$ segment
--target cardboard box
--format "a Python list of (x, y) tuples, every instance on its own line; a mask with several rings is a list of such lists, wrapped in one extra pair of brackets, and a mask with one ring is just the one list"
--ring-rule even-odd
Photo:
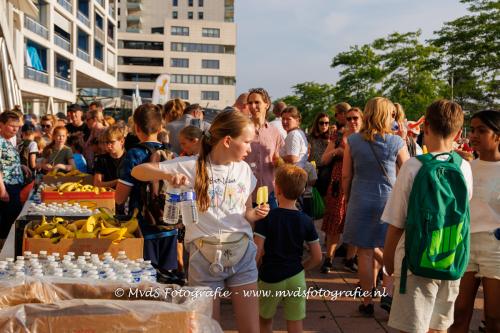
[(135, 234), (136, 238), (126, 238), (115, 244), (113, 244), (111, 240), (98, 238), (88, 239), (60, 239), (58, 243), (53, 244), (49, 238), (31, 238), (27, 237), (26, 230), (31, 224), (37, 222), (31, 222), (24, 228), (22, 251), (30, 251), (34, 253), (38, 253), (43, 250), (47, 251), (49, 253), (57, 252), (63, 255), (70, 251), (75, 253), (76, 256), (81, 255), (87, 251), (98, 254), (102, 254), (105, 252), (110, 252), (114, 258), (117, 256), (119, 251), (125, 251), (128, 258), (133, 259), (143, 258), (143, 254), (144, 240), (139, 227)]
[(80, 182), (80, 180), (83, 185), (88, 185), (86, 184), (92, 185), (93, 183), (93, 175), (89, 174), (84, 175), (86, 176), (54, 176), (44, 175), (42, 178), (42, 182), (48, 185), (51, 185), (59, 183), (72, 182)]
[(115, 190), (111, 191), (103, 192), (97, 194), (93, 192), (61, 192), (56, 191), (54, 187), (46, 187), (41, 192), (41, 198), (42, 202), (46, 203), (50, 203), (79, 202), (80, 204), (85, 206), (85, 202), (86, 203), (91, 206), (95, 204), (95, 208), (104, 207), (110, 209), (114, 214), (115, 210)]
[[(5, 332), (46, 332), (69, 333), (134, 332), (141, 332), (162, 333), (166, 332), (187, 333), (201, 331), (202, 322), (200, 317), (197, 313), (179, 305), (163, 303), (154, 301), (138, 301), (78, 300), (59, 301), (53, 304), (25, 304), (5, 310), (0, 316), (0, 331)], [(216, 331), (219, 332), (219, 326)]]

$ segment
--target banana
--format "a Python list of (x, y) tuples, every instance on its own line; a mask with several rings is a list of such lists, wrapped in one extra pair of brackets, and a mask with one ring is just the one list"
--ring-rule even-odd
[(134, 234), (135, 232), (138, 228), (138, 221), (137, 217), (138, 213), (138, 209), (136, 208), (134, 211), (132, 216), (130, 220), (122, 224), (122, 228), (123, 227), (127, 228), (127, 233)]
[(46, 231), (48, 231), (52, 229), (54, 229), (55, 225), (52, 223), (44, 223), (46, 224), (41, 223), (39, 226), (34, 229), (34, 233), (36, 234), (40, 234)]
[(51, 237), (51, 243), (55, 244), (58, 243), (61, 238), (61, 236), (57, 236), (55, 237)]
[(97, 222), (97, 215), (99, 215), (100, 214), (96, 214), (88, 217), (87, 221), (85, 223), (82, 227), (81, 230), (84, 232), (90, 233), (93, 232), (94, 229)]
[(115, 245), (117, 243), (124, 238), (124, 236), (127, 232), (127, 228), (120, 228), (119, 230), (112, 233), (108, 235), (102, 236), (100, 236), (100, 238), (112, 240), (112, 241)]
[(75, 233), (75, 238), (79, 239), (86, 238), (96, 238), (96, 234), (95, 234), (92, 232), (85, 232), (77, 230)]
[(113, 227), (105, 227), (101, 222), (101, 230), (99, 234), (101, 236), (105, 236), (110, 234), (121, 230), (121, 228)]
[(94, 186), (93, 191), (94, 193), (98, 195), (100, 192), (100, 188), (96, 186)]
[(61, 235), (66, 236), (69, 234), (73, 234), (73, 232), (72, 232), (61, 224), (57, 224), (56, 228), (58, 233)]
[(87, 219), (80, 219), (82, 220), (77, 220), (69, 224), (68, 227), (69, 229), (69, 226), (73, 226), (77, 228), (81, 228), (87, 221)]

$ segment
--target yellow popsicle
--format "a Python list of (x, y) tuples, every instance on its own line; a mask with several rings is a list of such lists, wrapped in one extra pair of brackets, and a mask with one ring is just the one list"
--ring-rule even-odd
[(427, 149), (426, 145), (423, 145), (422, 150), (423, 154), (427, 154), (428, 153), (428, 149)]
[(266, 186), (262, 186), (257, 189), (256, 202), (257, 205), (260, 205), (268, 202), (268, 187)]

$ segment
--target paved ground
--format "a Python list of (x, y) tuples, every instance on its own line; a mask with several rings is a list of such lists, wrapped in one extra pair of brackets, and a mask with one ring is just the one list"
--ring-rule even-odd
[[(372, 333), (385, 332), (398, 332), (387, 326), (388, 314), (379, 307), (379, 299), (375, 299), (376, 304), (374, 318), (366, 318), (361, 316), (358, 311), (358, 307), (361, 302), (357, 299), (345, 297), (333, 301), (317, 298), (307, 300), (307, 316), (304, 322), (304, 332), (326, 332), (359, 333), (368, 332)], [(356, 274), (343, 271), (338, 257), (334, 264), (336, 271), (329, 274), (321, 274), (318, 269), (307, 274), (307, 281), (308, 287), (322, 288), (329, 290), (351, 290), (355, 288), (358, 280)], [(232, 307), (230, 300), (223, 300), (221, 310), (221, 325), (225, 332), (236, 332), (236, 327), (233, 316)], [(475, 310), (471, 327), (471, 332), (478, 332), (479, 323), (482, 316), (483, 303), (482, 290), (480, 287), (479, 295), (475, 303)], [(277, 332), (286, 332), (286, 322), (279, 311), (274, 322), (274, 330)], [(320, 230), (319, 224), (317, 230)]]

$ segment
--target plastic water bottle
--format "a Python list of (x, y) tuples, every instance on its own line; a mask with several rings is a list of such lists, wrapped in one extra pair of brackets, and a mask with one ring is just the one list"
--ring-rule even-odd
[(184, 225), (191, 224), (189, 223), (194, 223), (194, 224), (198, 223), (198, 213), (196, 201), (196, 192), (192, 189), (186, 189), (181, 195), (181, 209), (182, 221)]
[(170, 186), (167, 186), (166, 200), (165, 201), (163, 216), (163, 223), (173, 225), (178, 223), (180, 212), (180, 197), (181, 191), (179, 188), (175, 188)]
[(143, 273), (143, 270), (139, 264), (135, 264), (131, 267), (130, 271), (133, 278), (133, 282), (136, 283), (142, 282), (141, 281), (141, 277)]
[(128, 258), (125, 251), (118, 251), (118, 254), (116, 258), (116, 261), (123, 263), (128, 261)]
[(156, 270), (151, 263), (151, 261), (149, 260), (145, 260), (143, 263), (143, 271), (149, 275), (152, 282), (156, 282), (157, 274)]

